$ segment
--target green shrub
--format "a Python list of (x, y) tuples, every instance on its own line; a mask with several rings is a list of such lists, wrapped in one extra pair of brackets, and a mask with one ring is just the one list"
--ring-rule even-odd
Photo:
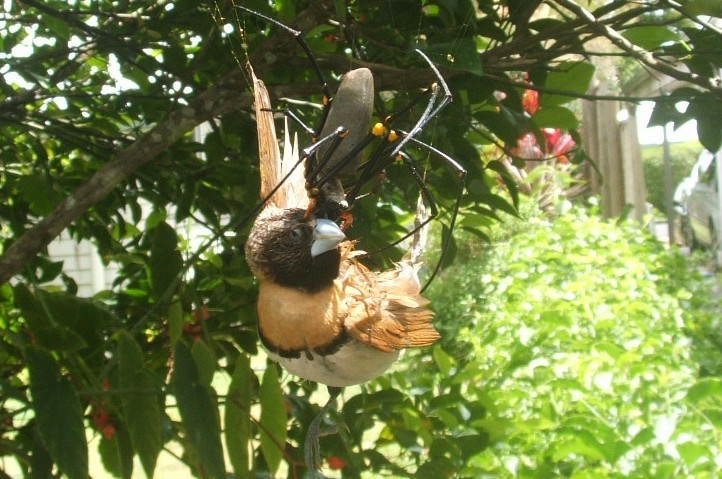
[[(662, 145), (649, 145), (642, 149), (645, 179), (647, 190), (647, 200), (657, 209), (662, 212), (666, 212), (665, 195), (665, 180), (663, 150)], [(689, 174), (702, 149), (701, 145), (696, 140), (683, 143), (670, 144), (673, 184), (673, 189)]]
[[(430, 446), (431, 456), (450, 464), (468, 448), (468, 436), (485, 444), (455, 469), (460, 477), (569, 477), (576, 478), (629, 477), (642, 478), (719, 477), (722, 467), (719, 436), (722, 431), (722, 383), (719, 378), (720, 343), (706, 334), (714, 329), (715, 308), (706, 286), (678, 254), (668, 251), (636, 225), (605, 222), (580, 208), (551, 221), (534, 216), (523, 220), (524, 230), (499, 243), (479, 261), (468, 258), (450, 270), (431, 292), (441, 323), (458, 331), (443, 346), (450, 354), (437, 350), (433, 356), (441, 373), (426, 413), (447, 426), (447, 448)], [(700, 378), (698, 361), (705, 357), (707, 378)], [(419, 382), (428, 371), (415, 373)], [(414, 372), (406, 371), (406, 382)]]

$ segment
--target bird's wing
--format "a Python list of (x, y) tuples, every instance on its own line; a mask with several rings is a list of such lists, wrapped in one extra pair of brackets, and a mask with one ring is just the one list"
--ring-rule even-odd
[(350, 257), (345, 263), (345, 269), (339, 277), (347, 312), (344, 324), (348, 333), (357, 340), (383, 351), (390, 352), (405, 348), (428, 346), (441, 337), (432, 324), (434, 313), (427, 307), (430, 301), (420, 295), (420, 285), (417, 273), (417, 266), (407, 261), (403, 261), (397, 265), (396, 269), (380, 273), (375, 273)]
[(268, 204), (284, 209), (291, 208), (308, 208), (308, 199), (305, 189), (305, 179), (302, 165), (300, 165), (297, 135), (294, 135), (294, 139), (291, 143), (288, 125), (286, 120), (284, 148), (282, 157), (279, 149), (274, 120), (274, 116), (268, 92), (263, 82), (255, 76), (252, 67), (248, 65), (254, 83), (255, 108), (258, 137), (261, 184), (261, 199), (268, 199)]

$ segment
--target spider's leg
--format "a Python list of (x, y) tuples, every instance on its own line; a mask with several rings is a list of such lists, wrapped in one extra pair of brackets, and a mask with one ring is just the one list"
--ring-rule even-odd
[[(346, 196), (348, 204), (352, 206), (356, 200), (360, 198), (359, 194), (361, 189), (366, 183), (379, 174), (394, 161), (389, 157), (390, 142), (396, 139), (388, 139), (378, 145), (374, 150), (367, 161), (363, 164), (359, 176), (352, 187), (349, 191)], [(394, 132), (392, 138), (397, 134)]]
[[(348, 205), (352, 205), (356, 200), (363, 185), (378, 174), (387, 166), (392, 163), (404, 146), (414, 139), (417, 134), (447, 105), (452, 101), (452, 95), (443, 77), (438, 69), (423, 51), (417, 49), (416, 51), (428, 64), (434, 73), (437, 81), (414, 98), (401, 109), (385, 117), (383, 121), (374, 126), (373, 134), (377, 136), (386, 135), (388, 141), (374, 151), (369, 159), (362, 167), (360, 176), (347, 196)], [(402, 140), (389, 152), (388, 145), (396, 141), (398, 134), (390, 128), (395, 120), (409, 111), (429, 95), (429, 98), (425, 110), (412, 129), (404, 133)]]
[(312, 138), (315, 142), (317, 139), (315, 136), (315, 130), (309, 126), (304, 123), (299, 116), (293, 109), (287, 108), (281, 108), (279, 109), (271, 109), (265, 110), (277, 113), (282, 113), (285, 117), (290, 118), (292, 122), (299, 126), (304, 132), (308, 136)]
[(337, 150), (348, 133), (348, 131), (344, 126), (340, 126), (319, 140), (310, 147), (303, 150), (305, 155), (309, 157), (316, 152), (320, 153), (322, 149), (325, 149), (318, 161), (311, 165), (306, 173), (306, 177), (307, 181), (312, 182), (313, 186), (317, 187), (321, 187), (321, 182), (313, 180), (323, 169), (329, 162), (335, 151)]
[(392, 243), (386, 245), (371, 252), (368, 252), (360, 257), (370, 256), (387, 250), (396, 246), (410, 237), (417, 231), (422, 228), (438, 215), (438, 208), (433, 196), (428, 190), (425, 185), (422, 177), (415, 165), (405, 152), (399, 152), (397, 156), (398, 160), (402, 162), (409, 170), (414, 180), (419, 187), (423, 198), (429, 206), (430, 214), (412, 230), (407, 233), (403, 236)]
[[(356, 172), (360, 159), (360, 151), (364, 148), (357, 145), (364, 141), (370, 131), (374, 102), (374, 80), (371, 71), (366, 68), (358, 68), (346, 72), (342, 77), (325, 123), (321, 131), (321, 138), (340, 126), (342, 126), (348, 130), (348, 138), (335, 152), (329, 164), (322, 172), (326, 177), (328, 168), (336, 169), (338, 177), (347, 177), (352, 175)], [(322, 156), (326, 153), (322, 147), (318, 155)], [(350, 154), (352, 150), (357, 153)], [(339, 164), (344, 165), (339, 168)]]
[[(447, 84), (437, 68), (424, 52), (416, 48), (417, 53), (422, 56), (434, 73), (438, 82), (431, 86), (431, 94), (432, 98), (428, 103), (426, 109), (415, 125), (406, 135), (396, 147), (390, 156), (394, 157), (406, 144), (414, 139), (417, 134), (425, 127), (428, 122), (432, 119), (454, 99)], [(438, 97), (443, 93), (443, 96), (437, 104)]]
[[(459, 187), (455, 199), (448, 225), (449, 234), (443, 240), (439, 259), (423, 287), (422, 292), (428, 287), (438, 274), (449, 246), (453, 238), (453, 233), (465, 188), (467, 171), (455, 160), (447, 154), (436, 148), (415, 138), (410, 138), (410, 142), (433, 154), (442, 160), (453, 169), (459, 179)], [(399, 152), (398, 155), (408, 169), (419, 187), (422, 196), (429, 206), (430, 214), (409, 232), (392, 243), (363, 256), (369, 256), (384, 251), (397, 245), (409, 238), (422, 228), (438, 215), (438, 206), (433, 196), (426, 186), (422, 177), (413, 161), (403, 152)], [(398, 130), (403, 135), (407, 135), (406, 131)]]
[[(453, 233), (461, 203), (466, 186), (466, 181), (467, 171), (453, 158), (444, 152), (432, 146), (412, 137), (411, 142), (428, 151), (435, 155), (442, 160), (454, 170), (459, 179), (459, 186), (456, 195), (448, 226), (448, 236), (443, 240), (441, 252), (438, 262), (421, 290), (422, 292), (429, 286), (440, 270), (444, 257), (453, 238)], [(427, 198), (431, 196), (427, 189), (423, 186), (422, 193), (426, 191), (428, 195)]]
[(323, 111), (322, 120), (318, 129), (314, 133), (313, 137), (318, 139), (321, 129), (325, 123), (329, 113), (332, 99), (328, 84), (321, 70), (319, 65), (308, 44), (303, 37), (303, 33), (290, 27), (275, 19), (240, 5), (233, 5), (234, 7), (265, 20), (279, 27), (292, 35), (298, 44), (300, 45), (309, 61), (321, 85), (324, 97), (323, 100)]

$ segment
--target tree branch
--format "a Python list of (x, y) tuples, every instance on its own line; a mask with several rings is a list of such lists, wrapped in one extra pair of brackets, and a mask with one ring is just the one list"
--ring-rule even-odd
[[(63, 201), (49, 214), (27, 230), (8, 247), (0, 258), (0, 284), (4, 284), (17, 274), (60, 233), (89, 209), (104, 198), (125, 179), (167, 149), (184, 135), (203, 122), (223, 114), (245, 108), (250, 109), (253, 96), (245, 93), (250, 84), (241, 71), (235, 69), (217, 82), (215, 86), (205, 91), (187, 105), (172, 112), (145, 135), (120, 152), (110, 161), (93, 174), (91, 178)], [(298, 15), (297, 24), (308, 29), (317, 23), (324, 13), (321, 8), (310, 8)], [(283, 46), (289, 36), (284, 33), (266, 41), (265, 48)], [(262, 48), (255, 52), (253, 62), (259, 64), (258, 71), (268, 67), (262, 59), (266, 49)], [(280, 86), (275, 93), (282, 93)]]
[(571, 11), (588, 24), (590, 28), (607, 38), (616, 46), (647, 66), (676, 79), (690, 83), (711, 91), (722, 97), (722, 81), (719, 77), (709, 78), (690, 72), (685, 72), (657, 58), (650, 52), (630, 42), (616, 31), (597, 20), (594, 15), (580, 5), (570, 0), (554, 0), (560, 5)]
[(201, 123), (219, 115), (243, 108), (250, 108), (252, 102), (250, 94), (245, 94), (246, 84), (238, 71), (233, 71), (220, 80), (217, 85), (201, 94), (187, 106), (170, 113), (165, 120), (159, 123), (146, 134), (128, 147), (118, 153), (115, 158), (96, 171), (90, 179), (64, 200), (49, 214), (29, 229), (13, 243), (9, 246), (0, 259), (0, 284), (4, 283), (21, 271), (23, 267), (68, 226), (86, 211), (105, 197), (127, 177), (167, 149), (185, 134)]

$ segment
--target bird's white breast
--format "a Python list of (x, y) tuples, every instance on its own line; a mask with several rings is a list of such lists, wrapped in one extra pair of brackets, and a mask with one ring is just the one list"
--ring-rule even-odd
[(301, 354), (300, 358), (285, 358), (269, 352), (269, 356), (280, 364), (288, 371), (302, 378), (330, 386), (343, 387), (362, 383), (380, 376), (396, 361), (399, 355), (398, 351), (387, 353), (354, 340), (351, 340), (340, 347), (339, 351), (326, 355), (321, 355), (310, 352)]

